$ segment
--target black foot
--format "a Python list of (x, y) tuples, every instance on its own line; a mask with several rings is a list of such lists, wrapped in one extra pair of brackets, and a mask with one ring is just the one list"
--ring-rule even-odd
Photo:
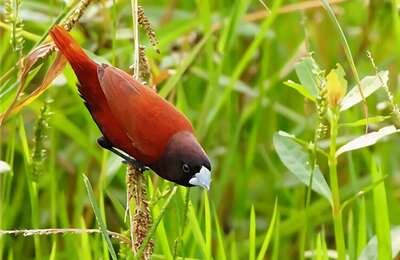
[(97, 141), (97, 142), (102, 148), (110, 150), (108, 149), (111, 149), (113, 147), (110, 141), (103, 136), (102, 136), (98, 138)]
[(103, 148), (108, 150), (119, 156), (124, 159), (123, 162), (124, 163), (128, 163), (134, 166), (135, 169), (142, 173), (147, 170), (149, 170), (149, 168), (139, 161), (135, 159), (120, 152), (119, 150), (115, 149), (109, 140), (103, 136), (101, 136), (101, 137), (97, 139), (98, 144)]
[(150, 168), (146, 166), (142, 163), (140, 161), (133, 159), (135, 158), (130, 157), (126, 157), (124, 158), (125, 160), (121, 162), (123, 163), (133, 165), (136, 170), (142, 173), (145, 171), (150, 169)]

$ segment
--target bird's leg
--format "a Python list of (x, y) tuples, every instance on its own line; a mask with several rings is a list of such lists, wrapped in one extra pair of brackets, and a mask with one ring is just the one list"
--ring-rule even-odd
[(149, 168), (139, 161), (131, 157), (124, 154), (118, 150), (114, 148), (110, 141), (106, 138), (103, 135), (96, 140), (101, 147), (110, 151), (124, 159), (123, 163), (128, 163), (134, 166), (138, 171), (142, 173), (147, 170), (149, 170)]

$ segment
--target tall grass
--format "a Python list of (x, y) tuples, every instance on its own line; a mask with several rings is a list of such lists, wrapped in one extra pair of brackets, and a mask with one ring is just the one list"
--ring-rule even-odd
[[(191, 119), (201, 142), (212, 160), (213, 178), (211, 192), (175, 186), (152, 173), (145, 173), (148, 201), (153, 223), (136, 257), (140, 257), (150, 239), (155, 243), (152, 259), (287, 259), (311, 257), (315, 259), (374, 257), (379, 260), (395, 257), (399, 250), (392, 237), (400, 224), (398, 142), (397, 130), (385, 127), (397, 124), (393, 115), (399, 99), (398, 92), (399, 51), (393, 41), (399, 38), (399, 20), (395, 1), (370, 1), (374, 8), (370, 8), (362, 1), (330, 0), (329, 16), (323, 7), (328, 1), (264, 1), (268, 9), (258, 1), (239, 0), (197, 1), (139, 0), (159, 40), (159, 54), (142, 28), (138, 31), (158, 92), (173, 103)], [(126, 194), (126, 167), (119, 158), (97, 147), (95, 140), (101, 135), (76, 90), (76, 78), (68, 65), (48, 89), (17, 112), (11, 112), (0, 128), (0, 160), (11, 166), (11, 170), (0, 169), (0, 259), (134, 259), (130, 245), (129, 223), (125, 222)], [(0, 115), (6, 111), (16, 96), (19, 85), (19, 59), (47, 40), (48, 30), (56, 23), (67, 22), (78, 6), (83, 10), (71, 21), (72, 34), (95, 60), (110, 63), (127, 71), (133, 60), (131, 0), (99, 1), (7, 0), (13, 9), (20, 2), (13, 21), (5, 19), (7, 9), (0, 5)], [(343, 66), (349, 92), (356, 97), (360, 86), (368, 105), (368, 120), (361, 106), (341, 110), (340, 104), (334, 109), (328, 106), (325, 93), (316, 84), (325, 81), (337, 62)], [(26, 76), (24, 88), (17, 102), (27, 97), (40, 85), (56, 55), (51, 55), (38, 61)], [(362, 145), (372, 140), (374, 145), (358, 150), (352, 140), (364, 135)], [(316, 64), (312, 64), (304, 48), (305, 40)], [(362, 98), (346, 97), (351, 102), (363, 103)], [(365, 136), (366, 127), (375, 134)], [(365, 54), (368, 48), (375, 63)], [(280, 147), (288, 152), (282, 158)], [(17, 43), (22, 48), (13, 53)], [(50, 116), (43, 116), (43, 106)]]

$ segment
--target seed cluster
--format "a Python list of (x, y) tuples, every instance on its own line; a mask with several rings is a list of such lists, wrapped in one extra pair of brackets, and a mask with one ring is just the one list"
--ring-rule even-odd
[(139, 25), (143, 28), (149, 38), (150, 41), (152, 45), (156, 50), (159, 54), (158, 44), (158, 40), (157, 40), (155, 32), (148, 18), (145, 16), (143, 7), (139, 6), (137, 11), (138, 15), (138, 21)]
[(326, 118), (325, 118), (327, 111), (328, 104), (327, 101), (327, 91), (326, 84), (325, 71), (321, 70), (315, 71), (315, 72), (317, 80), (318, 94), (316, 99), (317, 101), (316, 103), (319, 120), (319, 123), (316, 132), (316, 139), (318, 140), (323, 138), (327, 135), (328, 131), (328, 127), (326, 123)]
[(23, 49), (24, 39), (22, 35), (23, 27), (23, 21), (19, 14), (21, 4), (21, 0), (5, 0), (5, 20), (4, 18), (5, 23), (10, 25), (12, 28), (11, 32), (10, 43), (14, 51), (20, 51)]
[(82, 16), (89, 5), (91, 1), (92, 0), (81, 0), (78, 5), (74, 10), (62, 24), (63, 27), (69, 32), (76, 23)]

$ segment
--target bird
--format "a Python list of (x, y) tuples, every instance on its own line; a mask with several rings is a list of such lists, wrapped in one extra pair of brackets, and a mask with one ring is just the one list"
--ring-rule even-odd
[(50, 29), (49, 33), (57, 48), (70, 64), (78, 80), (78, 90), (87, 108), (102, 134), (96, 141), (100, 146), (116, 154), (142, 172), (151, 169), (162, 178), (186, 187), (198, 186), (209, 190), (211, 181), (211, 163), (206, 153), (195, 136), (193, 127), (187, 117), (179, 111), (169, 102), (163, 98), (153, 89), (134, 79), (131, 75), (120, 69), (107, 64), (99, 64), (91, 59), (69, 33), (62, 27), (57, 25)]

